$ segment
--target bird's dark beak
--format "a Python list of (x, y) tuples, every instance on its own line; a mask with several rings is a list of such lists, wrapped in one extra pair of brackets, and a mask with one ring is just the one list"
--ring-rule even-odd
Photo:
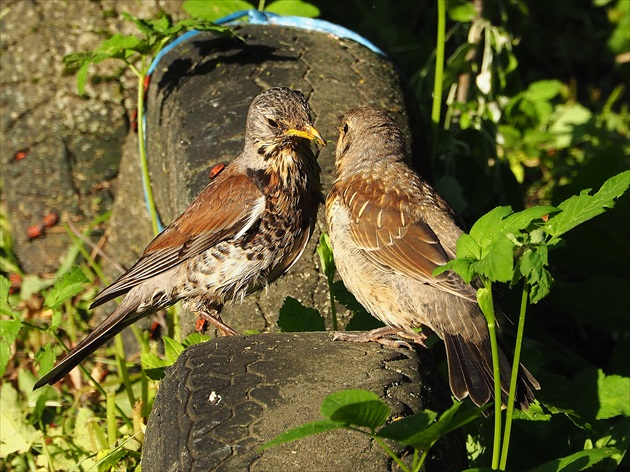
[(304, 130), (293, 129), (293, 128), (284, 131), (284, 135), (289, 136), (295, 136), (307, 139), (312, 141), (323, 146), (326, 146), (326, 142), (318, 131), (312, 126), (308, 125)]

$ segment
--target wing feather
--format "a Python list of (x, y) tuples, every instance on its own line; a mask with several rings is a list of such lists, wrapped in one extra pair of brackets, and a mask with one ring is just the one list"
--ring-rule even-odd
[(246, 175), (228, 172), (228, 168), (209, 184), (181, 215), (177, 218), (147, 246), (142, 256), (126, 273), (96, 296), (91, 306), (98, 306), (125, 293), (135, 286), (150, 278), (172, 269), (187, 260), (203, 252), (223, 240), (242, 235), (259, 219), (265, 207), (264, 195)]
[(345, 198), (349, 192), (341, 192), (340, 195), (350, 213), (350, 231), (354, 241), (375, 264), (384, 269), (393, 271), (469, 300), (477, 302), (475, 290), (454, 273), (446, 272), (437, 277), (432, 276), (433, 271), (454, 257), (454, 248), (444, 247), (432, 227), (421, 217), (417, 207), (411, 199), (404, 194), (388, 192), (373, 182), (372, 185), (358, 185), (347, 183), (354, 188), (362, 188), (362, 191), (352, 192), (351, 199)]

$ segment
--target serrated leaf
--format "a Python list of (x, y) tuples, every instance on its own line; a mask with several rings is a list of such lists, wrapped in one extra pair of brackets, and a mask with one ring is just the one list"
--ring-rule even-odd
[(155, 380), (160, 380), (164, 378), (165, 374), (165, 367), (168, 367), (173, 364), (161, 358), (157, 354), (144, 352), (141, 355), (141, 363), (144, 370), (146, 374), (150, 379)]
[(611, 456), (620, 452), (614, 448), (599, 448), (580, 451), (571, 455), (548, 462), (530, 471), (531, 472), (577, 472), (585, 470), (590, 470), (592, 466)]
[(325, 331), (325, 326), (324, 320), (316, 309), (306, 307), (297, 300), (291, 297), (287, 297), (280, 309), (277, 323), (283, 332)]
[(307, 423), (282, 433), (260, 447), (260, 451), (271, 447), (301, 439), (313, 435), (337, 429), (343, 428), (345, 424), (328, 420), (321, 420)]
[(599, 409), (596, 416), (598, 420), (611, 418), (621, 415), (626, 417), (630, 417), (630, 403), (629, 399), (630, 391), (630, 378), (617, 375), (607, 375), (599, 369), (598, 374), (598, 393)]
[(87, 277), (79, 267), (75, 267), (73, 270), (65, 274), (55, 282), (54, 286), (46, 296), (44, 303), (46, 307), (54, 309), (57, 308), (67, 300), (73, 297), (82, 291), (83, 291), (83, 284), (88, 281)]
[(212, 338), (207, 335), (196, 332), (193, 332), (186, 337), (182, 343), (185, 348), (208, 341)]
[(475, 239), (471, 235), (463, 233), (459, 238), (456, 244), (456, 250), (457, 258), (460, 259), (468, 258), (474, 260), (481, 258), (482, 253), (481, 251), (481, 247)]
[(501, 234), (503, 227), (502, 220), (512, 213), (512, 208), (508, 206), (495, 207), (495, 208), (478, 219), (470, 230), (469, 234), (482, 249), (488, 246), (497, 239), (497, 235)]
[(491, 281), (508, 282), (512, 279), (513, 274), (514, 256), (514, 243), (504, 235), (500, 235), (491, 245), (483, 249), (481, 259), (472, 263), (469, 269), (476, 274), (482, 275), (486, 277)]
[(380, 399), (354, 403), (340, 407), (330, 416), (330, 420), (350, 425), (361, 427), (366, 427), (373, 431), (377, 428), (383, 425), (391, 413), (390, 408)]
[(330, 418), (339, 409), (352, 404), (375, 401), (383, 403), (379, 396), (374, 393), (373, 392), (361, 389), (347, 389), (330, 394), (324, 399), (320, 408), (320, 411), (323, 417)]
[[(441, 438), (450, 432), (463, 426), (469, 423), (481, 415), (482, 411), (487, 407), (458, 412), (463, 402), (457, 402), (438, 417), (438, 419), (415, 433), (407, 428), (404, 430), (414, 433), (405, 438), (401, 437), (395, 438), (404, 445), (408, 445), (420, 450), (427, 450)], [(377, 434), (380, 436), (383, 429)], [(418, 421), (423, 421), (423, 417)]]
[(182, 344), (167, 336), (164, 336), (163, 338), (165, 353), (165, 359), (166, 365), (172, 365), (177, 359), (179, 355), (183, 352), (185, 348)]
[(630, 171), (625, 171), (607, 180), (595, 195), (589, 195), (590, 189), (583, 190), (580, 195), (571, 197), (557, 206), (562, 212), (550, 218), (544, 227), (548, 234), (553, 237), (549, 244), (553, 244), (558, 237), (582, 223), (604, 212), (606, 208), (612, 208), (614, 205), (614, 200), (624, 194), (630, 185)]
[(49, 372), (53, 368), (56, 358), (56, 357), (52, 344), (46, 344), (39, 349), (35, 356), (35, 360), (36, 360), (39, 367), (39, 373)]
[(430, 410), (425, 410), (413, 415), (394, 421), (380, 429), (377, 433), (377, 436), (394, 440), (403, 443), (419, 432), (425, 430), (434, 422), (437, 417), (437, 413)]
[(438, 267), (434, 270), (432, 275), (435, 277), (442, 273), (450, 270), (458, 274), (466, 283), (470, 283), (473, 278), (474, 278), (475, 274), (471, 269), (471, 267), (473, 260), (469, 258), (458, 258), (453, 260), (449, 261), (444, 265)]
[(37, 430), (25, 420), (24, 412), (20, 410), (21, 405), (18, 399), (17, 393), (10, 383), (4, 382), (0, 387), (0, 457), (5, 458), (10, 454), (17, 453), (23, 454), (29, 451), (32, 445), (42, 437), (42, 432)]
[(214, 21), (235, 12), (245, 10), (255, 9), (254, 5), (248, 2), (239, 0), (186, 0), (182, 5), (185, 12), (191, 17), (196, 18), (200, 18), (211, 21)]
[(506, 217), (502, 224), (502, 231), (505, 233), (516, 233), (528, 227), (533, 222), (540, 219), (544, 216), (557, 213), (561, 210), (553, 206), (547, 205), (541, 205), (528, 208), (522, 211), (514, 213)]
[(310, 18), (314, 18), (320, 16), (320, 10), (315, 6), (309, 3), (299, 0), (276, 0), (265, 7), (264, 11), (281, 15), (290, 16), (298, 16)]

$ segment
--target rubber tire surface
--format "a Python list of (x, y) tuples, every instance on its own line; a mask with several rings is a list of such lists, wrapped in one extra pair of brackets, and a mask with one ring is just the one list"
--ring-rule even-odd
[[(420, 363), (416, 351), (384, 348), (374, 343), (355, 343), (332, 341), (332, 333), (283, 333), (221, 338), (191, 347), (184, 352), (161, 383), (148, 424), (143, 449), (142, 466), (143, 472), (166, 471), (337, 471), (379, 471), (397, 470), (387, 455), (375, 443), (359, 433), (336, 430), (259, 452), (258, 448), (281, 432), (304, 423), (321, 419), (319, 407), (324, 397), (335, 391), (348, 388), (364, 388), (379, 394), (392, 408), (393, 417), (405, 416), (425, 408), (440, 409), (445, 397), (431, 386), (436, 373), (422, 366), (432, 366), (430, 360)], [(450, 436), (435, 444), (425, 470), (446, 472), (464, 470), (466, 463), (465, 448), (457, 436)]]

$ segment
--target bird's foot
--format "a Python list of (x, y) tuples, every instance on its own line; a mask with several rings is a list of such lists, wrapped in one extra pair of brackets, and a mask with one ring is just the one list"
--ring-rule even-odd
[(204, 310), (199, 310), (195, 312), (201, 319), (211, 324), (224, 336), (229, 336), (238, 335), (239, 333), (235, 330), (227, 325), (222, 321), (218, 311), (214, 311), (214, 314)]
[(426, 347), (424, 340), (428, 337), (422, 333), (410, 333), (399, 328), (385, 326), (361, 333), (349, 333), (335, 332), (333, 340), (339, 340), (353, 342), (376, 342), (384, 346), (391, 347), (405, 347), (409, 349), (413, 349), (410, 343), (406, 341), (398, 339), (393, 339), (387, 336), (394, 335), (408, 339), (415, 343)]

